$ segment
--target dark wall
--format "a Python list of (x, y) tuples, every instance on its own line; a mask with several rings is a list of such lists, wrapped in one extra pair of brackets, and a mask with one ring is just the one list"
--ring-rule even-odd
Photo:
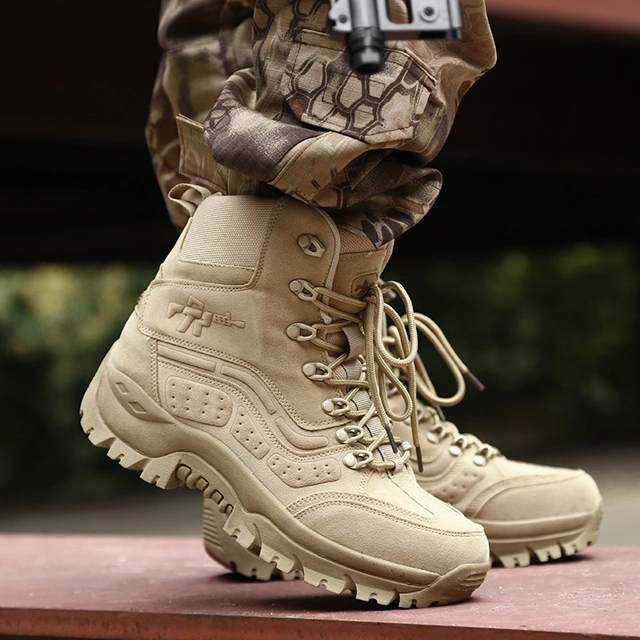
[[(0, 262), (28, 262), (36, 260), (136, 259), (159, 261), (174, 239), (150, 166), (143, 136), (149, 98), (160, 54), (155, 38), (159, 2), (134, 3), (122, 0), (97, 3), (63, 0), (54, 4), (33, 1), (12, 4), (11, 12), (3, 17), (5, 28), (1, 46), (0, 161), (3, 229)], [(499, 52), (499, 65), (477, 84), (464, 100), (451, 136), (436, 164), (445, 174), (445, 186), (437, 205), (418, 230), (401, 239), (398, 260), (425, 259), (419, 246), (425, 235), (434, 240), (430, 257), (499, 249), (506, 246), (547, 245), (586, 239), (605, 240), (637, 238), (634, 190), (639, 169), (640, 128), (636, 117), (640, 39), (496, 20), (494, 30)]]

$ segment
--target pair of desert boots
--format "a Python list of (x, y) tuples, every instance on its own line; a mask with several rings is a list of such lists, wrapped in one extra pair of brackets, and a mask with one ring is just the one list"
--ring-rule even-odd
[[(350, 589), (358, 599), (408, 607), (450, 603), (466, 599), (482, 582), (493, 559), (508, 565), (528, 563), (531, 554), (541, 560), (579, 551), (596, 539), (601, 506), (597, 487), (585, 473), (513, 463), (471, 436), (464, 436), (416, 397), (414, 385), (407, 392), (399, 377), (414, 379), (417, 339), (410, 302), (398, 286), (407, 307), (407, 323), (386, 305), (377, 282), (390, 253), (386, 248), (376, 249), (367, 239), (341, 228), (323, 211), (289, 198), (210, 195), (204, 188), (177, 187), (172, 196), (191, 213), (189, 222), (101, 365), (82, 401), (82, 426), (92, 443), (109, 449), (109, 456), (163, 489), (186, 485), (205, 493), (205, 546), (213, 557), (244, 574), (266, 579), (276, 571), (337, 593)], [(395, 352), (388, 346), (388, 317), (402, 348)]]

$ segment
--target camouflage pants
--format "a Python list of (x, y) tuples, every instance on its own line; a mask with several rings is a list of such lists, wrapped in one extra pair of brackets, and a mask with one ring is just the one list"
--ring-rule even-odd
[[(162, 0), (159, 40), (165, 51), (155, 84), (147, 130), (147, 139), (162, 192), (187, 177), (197, 179), (221, 193), (274, 195), (280, 191), (328, 211), (338, 223), (370, 238), (379, 247), (417, 223), (431, 207), (441, 188), (441, 174), (429, 165), (446, 141), (461, 98), (473, 83), (495, 63), (495, 51), (483, 0), (463, 0), (465, 28), (459, 41), (423, 40), (388, 42), (384, 70), (365, 78), (350, 71), (343, 43), (328, 33), (327, 20), (329, 0)], [(180, 228), (186, 223), (182, 213), (167, 202), (173, 223)], [(178, 113), (204, 124), (204, 138), (200, 127), (175, 121)], [(194, 149), (179, 167), (179, 142)], [(392, 0), (392, 10), (401, 11), (402, 0)]]

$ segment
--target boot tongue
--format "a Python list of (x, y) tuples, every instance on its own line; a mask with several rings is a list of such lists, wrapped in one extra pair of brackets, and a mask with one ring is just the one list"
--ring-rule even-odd
[[(326, 283), (333, 291), (351, 298), (361, 299), (366, 295), (370, 287), (378, 281), (379, 276), (387, 261), (389, 252), (387, 247), (376, 249), (368, 238), (356, 234), (346, 229), (338, 227), (340, 235), (340, 255), (332, 283)], [(364, 351), (364, 337), (360, 328), (355, 325), (349, 325), (343, 329), (341, 333), (328, 337), (329, 340), (347, 349), (350, 355), (349, 359), (356, 357)], [(360, 313), (362, 309), (356, 305), (332, 299), (330, 303), (332, 307), (348, 313), (356, 315)]]
[[(360, 299), (364, 297), (368, 291), (370, 286), (377, 282), (386, 261), (387, 251), (385, 247), (376, 249), (368, 238), (339, 227), (341, 243), (340, 257), (331, 287), (334, 291), (347, 296)], [(334, 306), (349, 312), (357, 312), (356, 308), (349, 305), (339, 305), (334, 302)]]
[[(327, 284), (333, 291), (352, 298), (361, 299), (366, 295), (370, 287), (378, 281), (379, 276), (386, 261), (387, 249), (376, 249), (369, 239), (338, 226), (340, 237), (340, 255), (332, 283)], [(364, 337), (359, 327), (350, 325), (344, 328), (341, 333), (328, 337), (330, 341), (343, 347), (349, 352), (350, 358), (355, 358), (364, 351)], [(358, 306), (332, 299), (330, 303), (332, 307), (353, 314), (357, 314), (362, 310)], [(341, 372), (336, 370), (337, 377), (342, 377)]]
[[(389, 247), (375, 248), (369, 239), (339, 227), (341, 243), (340, 256), (331, 289), (336, 292), (354, 298), (361, 299), (366, 295), (370, 287), (377, 282), (390, 254)], [(349, 325), (342, 329), (342, 334), (335, 334), (331, 340), (349, 350), (349, 358), (333, 372), (336, 379), (357, 379), (363, 367), (357, 357), (364, 352), (364, 335), (357, 325)], [(360, 410), (367, 410), (371, 405), (371, 399), (368, 392), (362, 389), (357, 392), (352, 401)], [(380, 445), (375, 454), (380, 460), (400, 460), (399, 455), (394, 452), (389, 444)], [(385, 429), (377, 415), (367, 421), (366, 426), (372, 438), (377, 436)], [(356, 315), (362, 310), (353, 305), (332, 300), (331, 306)], [(396, 471), (401, 471), (399, 461), (396, 465)]]

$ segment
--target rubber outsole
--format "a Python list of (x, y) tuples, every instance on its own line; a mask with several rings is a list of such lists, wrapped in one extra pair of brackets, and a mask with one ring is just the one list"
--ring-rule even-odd
[(203, 541), (206, 552), (212, 559), (226, 567), (232, 572), (261, 581), (266, 581), (277, 578), (289, 581), (303, 578), (303, 574), (299, 571), (284, 573), (278, 569), (275, 563), (267, 563), (259, 558), (259, 549), (245, 549), (238, 544), (235, 539), (225, 533), (224, 528), (227, 518), (225, 513), (219, 510), (216, 500), (205, 499), (203, 509)]
[(527, 566), (533, 563), (542, 563), (571, 556), (583, 551), (596, 542), (603, 514), (602, 500), (585, 526), (575, 530), (552, 534), (544, 537), (528, 539), (503, 540), (497, 541), (489, 538), (491, 557), (494, 564), (510, 568)]

